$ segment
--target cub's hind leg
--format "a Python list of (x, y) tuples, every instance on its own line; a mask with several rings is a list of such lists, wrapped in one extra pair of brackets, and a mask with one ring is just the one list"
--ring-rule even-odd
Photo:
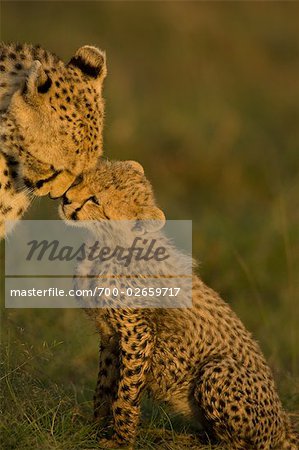
[(28, 190), (24, 190), (19, 184), (20, 182), (18, 172), (19, 165), (16, 160), (0, 152), (0, 238), (3, 238), (5, 234), (5, 221), (15, 221), (21, 218), (23, 214), (29, 206), (32, 197)]
[(217, 439), (230, 449), (241, 450), (268, 450), (278, 447), (285, 435), (285, 418), (281, 408), (280, 402), (275, 391), (272, 379), (260, 372), (245, 366), (231, 358), (220, 360), (212, 360), (202, 367), (199, 377), (199, 382), (195, 390), (195, 398), (203, 412), (206, 421), (210, 424)]

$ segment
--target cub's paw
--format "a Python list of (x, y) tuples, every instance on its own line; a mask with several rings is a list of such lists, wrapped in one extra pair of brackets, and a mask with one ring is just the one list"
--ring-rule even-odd
[(120, 443), (120, 441), (115, 438), (112, 437), (111, 439), (106, 439), (104, 438), (100, 439), (99, 444), (100, 448), (104, 449), (123, 450), (134, 450), (134, 448), (133, 444)]

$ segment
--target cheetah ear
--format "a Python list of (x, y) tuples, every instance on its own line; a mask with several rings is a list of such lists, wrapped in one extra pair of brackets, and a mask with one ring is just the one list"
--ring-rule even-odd
[(93, 79), (102, 81), (106, 76), (107, 72), (106, 61), (106, 56), (105, 52), (95, 47), (86, 45), (78, 49), (75, 54), (71, 59), (68, 64), (78, 68), (86, 75)]
[(29, 98), (36, 96), (40, 93), (43, 94), (47, 92), (50, 88), (52, 84), (52, 80), (49, 77), (45, 72), (40, 61), (35, 60), (32, 64), (22, 92), (22, 94)]
[(155, 232), (159, 230), (164, 227), (166, 220), (165, 216), (162, 210), (157, 207), (147, 207), (142, 210), (142, 212), (138, 214), (138, 219), (135, 224), (132, 230), (133, 231), (140, 235), (144, 234), (146, 232)]
[(128, 164), (134, 169), (142, 174), (144, 174), (144, 170), (141, 164), (137, 162), (132, 160), (129, 160), (125, 162)]

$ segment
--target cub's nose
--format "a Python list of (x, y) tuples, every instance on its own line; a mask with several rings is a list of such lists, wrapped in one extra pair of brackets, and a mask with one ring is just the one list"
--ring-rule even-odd
[(68, 197), (64, 194), (62, 198), (62, 202), (64, 206), (65, 205), (71, 204), (71, 201), (67, 198)]

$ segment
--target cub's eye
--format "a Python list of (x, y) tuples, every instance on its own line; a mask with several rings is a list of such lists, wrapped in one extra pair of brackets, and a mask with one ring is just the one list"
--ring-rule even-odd
[(96, 205), (100, 205), (100, 203), (96, 196), (92, 196), (87, 200), (89, 200), (96, 204)]

